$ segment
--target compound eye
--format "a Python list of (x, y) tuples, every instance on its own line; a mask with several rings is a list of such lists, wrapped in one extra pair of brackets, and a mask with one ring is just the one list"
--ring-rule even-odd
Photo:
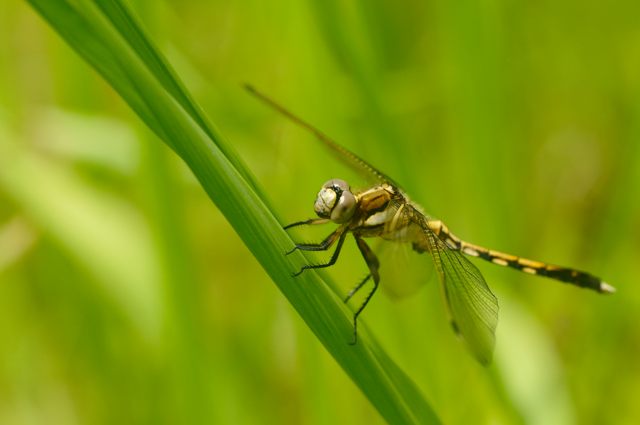
[(356, 207), (356, 200), (353, 194), (348, 190), (342, 191), (342, 193), (332, 211), (330, 217), (332, 221), (339, 224), (347, 222), (353, 215), (355, 211)]
[(314, 205), (314, 209), (317, 215), (322, 218), (330, 218), (332, 211), (334, 208), (338, 199), (338, 195), (335, 190), (331, 187), (323, 187), (318, 194)]
[(323, 185), (323, 188), (331, 188), (339, 194), (344, 191), (349, 191), (350, 189), (349, 185), (346, 181), (339, 179), (332, 179), (328, 181)]
[(322, 218), (328, 218), (337, 223), (344, 223), (351, 218), (355, 210), (356, 204), (356, 200), (354, 196), (350, 191), (349, 185), (343, 180), (337, 179), (332, 179), (325, 183), (319, 192), (315, 201), (314, 208), (317, 215)]

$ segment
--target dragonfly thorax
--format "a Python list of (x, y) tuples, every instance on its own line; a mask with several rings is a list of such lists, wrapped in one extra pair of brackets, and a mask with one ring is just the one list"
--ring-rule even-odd
[(347, 222), (353, 215), (356, 209), (356, 200), (350, 189), (349, 185), (343, 180), (339, 179), (333, 179), (326, 182), (322, 187), (318, 194), (314, 205), (314, 209), (317, 215), (322, 218), (327, 218), (338, 224)]

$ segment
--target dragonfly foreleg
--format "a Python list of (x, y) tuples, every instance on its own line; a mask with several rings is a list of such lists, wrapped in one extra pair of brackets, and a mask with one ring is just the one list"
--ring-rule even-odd
[(354, 235), (359, 249), (369, 269), (370, 273), (365, 279), (352, 289), (345, 299), (345, 303), (372, 277), (374, 285), (372, 289), (368, 294), (361, 305), (354, 314), (353, 319), (353, 340), (349, 343), (354, 346), (357, 342), (357, 320), (359, 316), (365, 308), (376, 291), (379, 284), (379, 260), (371, 249), (361, 237)]
[(329, 249), (341, 235), (346, 234), (345, 229), (341, 227), (336, 230), (329, 235), (320, 243), (316, 243), (296, 244), (294, 248), (287, 252), (286, 255), (292, 254), (295, 250), (310, 251), (325, 251)]
[[(311, 244), (305, 245), (298, 245), (293, 249), (310, 250), (325, 250), (332, 245), (336, 238), (338, 240), (336, 248), (329, 261), (329, 262), (322, 264), (311, 264), (305, 265), (293, 276), (297, 276), (308, 269), (313, 269), (329, 267), (335, 264), (338, 258), (344, 241), (348, 233), (343, 228), (339, 228), (322, 242), (316, 245)], [(314, 247), (321, 246), (326, 243), (326, 248), (307, 248), (310, 247)]]

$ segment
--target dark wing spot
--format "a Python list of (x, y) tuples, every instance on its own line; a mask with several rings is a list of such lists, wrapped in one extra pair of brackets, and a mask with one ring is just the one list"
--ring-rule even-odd
[(419, 243), (413, 242), (412, 245), (413, 250), (419, 253), (423, 253), (427, 251), (418, 244)]

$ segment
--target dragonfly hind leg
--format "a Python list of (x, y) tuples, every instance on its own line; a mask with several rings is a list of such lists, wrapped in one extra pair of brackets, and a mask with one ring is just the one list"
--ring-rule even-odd
[(368, 293), (360, 307), (355, 311), (353, 318), (353, 340), (349, 343), (354, 346), (357, 342), (357, 320), (359, 316), (368, 304), (379, 286), (379, 260), (371, 249), (361, 237), (354, 235), (359, 249), (369, 269), (370, 274), (350, 291), (344, 300), (345, 303), (349, 301), (355, 293), (361, 289), (370, 278), (373, 278), (373, 289)]

